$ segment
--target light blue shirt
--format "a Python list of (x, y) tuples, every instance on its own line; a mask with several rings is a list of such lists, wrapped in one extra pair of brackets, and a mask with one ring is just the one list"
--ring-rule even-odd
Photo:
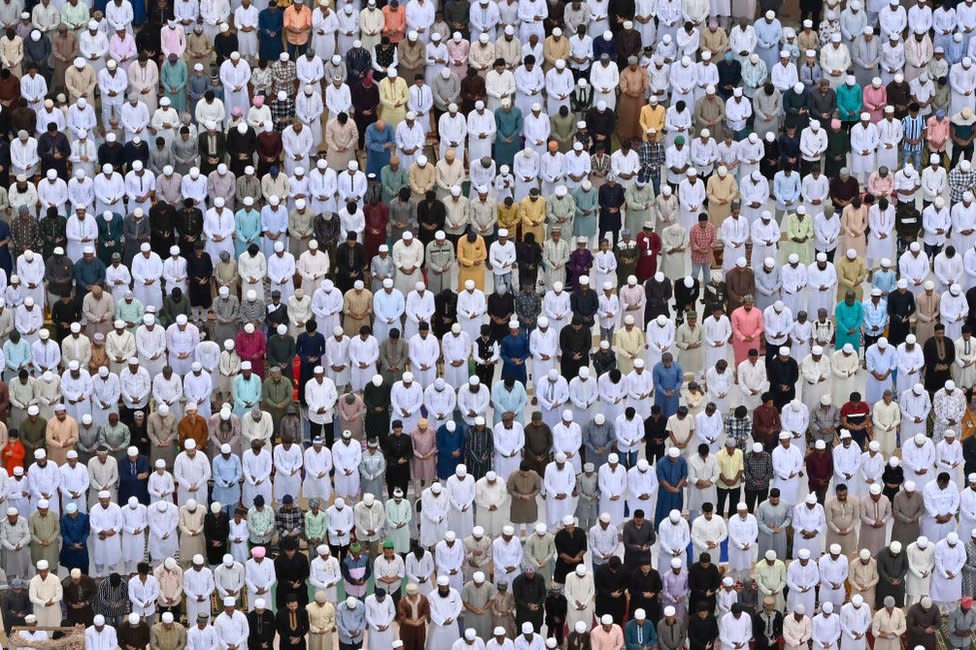
[(776, 48), (778, 52), (782, 35), (782, 26), (779, 20), (775, 19), (769, 24), (764, 18), (754, 23), (754, 27), (757, 38), (757, 44), (759, 48), (768, 49)]
[(786, 202), (789, 201), (795, 205), (800, 195), (801, 182), (799, 173), (794, 171), (788, 176), (782, 171), (775, 173), (773, 184), (773, 190), (776, 197), (777, 209), (781, 210), (786, 209)]
[(25, 367), (32, 362), (32, 353), (30, 344), (23, 338), (16, 344), (8, 340), (3, 345), (3, 354), (5, 358), (5, 366), (6, 370), (5, 375), (8, 381), (15, 377), (22, 366)]
[(886, 294), (893, 292), (896, 288), (896, 284), (897, 280), (894, 271), (885, 271), (879, 270), (874, 272), (871, 283), (873, 288), (877, 288)]
[(260, 379), (256, 374), (252, 374), (249, 380), (245, 378), (243, 374), (239, 374), (234, 380), (232, 388), (232, 392), (234, 396), (234, 413), (240, 417), (244, 415), (251, 407), (246, 404), (254, 405), (258, 403), (260, 399), (262, 386)]
[(239, 456), (232, 454), (226, 459), (219, 453), (212, 461), (212, 473), (214, 481), (213, 494), (213, 501), (218, 502), (227, 507), (239, 501), (241, 490), (239, 482), (243, 477), (241, 460)]
[[(361, 642), (363, 637), (362, 632), (365, 628), (366, 623), (365, 618), (365, 606), (360, 600), (355, 609), (350, 609), (343, 601), (336, 609), (336, 625), (340, 643), (347, 644), (353, 644), (357, 642)], [(358, 637), (351, 637), (352, 632), (360, 632)]]
[(873, 336), (881, 336), (888, 321), (887, 306), (887, 302), (884, 298), (880, 299), (876, 306), (870, 298), (862, 302), (864, 318), (864, 331), (866, 335)]
[(506, 389), (503, 381), (499, 381), (492, 387), (491, 394), (492, 402), (494, 403), (495, 423), (500, 422), (502, 414), (509, 411), (516, 414), (516, 421), (522, 424), (524, 407), (527, 402), (527, 394), (524, 385), (519, 381), (515, 381), (511, 391)]

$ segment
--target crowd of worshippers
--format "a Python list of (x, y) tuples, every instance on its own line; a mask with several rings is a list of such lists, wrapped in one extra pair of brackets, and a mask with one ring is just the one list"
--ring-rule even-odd
[(85, 626), (85, 650), (305, 650), (638, 650), (721, 649), (969, 650), (976, 627), (976, 340), (975, 3), (799, 1), (800, 24), (786, 25), (776, 0), (443, 0), (256, 0), (1, 0), (0, 5), (0, 463), (0, 554), (8, 588), (1, 599), (4, 630), (27, 641), (49, 640), (56, 626)]

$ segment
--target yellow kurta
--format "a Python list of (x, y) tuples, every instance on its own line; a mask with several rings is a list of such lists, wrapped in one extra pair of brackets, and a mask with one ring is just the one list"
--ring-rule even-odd
[(535, 200), (530, 197), (525, 197), (520, 204), (520, 217), (522, 228), (522, 239), (529, 232), (533, 233), (537, 242), (545, 241), (544, 232), (544, 222), (546, 211), (546, 200), (541, 197)]
[(862, 259), (858, 258), (851, 260), (845, 256), (835, 263), (836, 271), (838, 280), (837, 297), (838, 302), (844, 299), (848, 290), (852, 289), (855, 293), (856, 299), (860, 302), (863, 298), (863, 289), (862, 285), (867, 276), (867, 270)]
[(408, 95), (408, 87), (406, 81), (399, 76), (394, 79), (387, 77), (380, 81), (379, 86), (380, 104), (381, 104), (379, 117), (385, 121), (388, 127), (394, 128), (405, 118)]
[(370, 324), (370, 317), (372, 310), (373, 293), (367, 289), (359, 291), (352, 289), (345, 293), (343, 310), (344, 316), (343, 326), (345, 335), (352, 337), (358, 335), (361, 326)]
[(520, 206), (514, 203), (509, 207), (503, 203), (499, 203), (497, 210), (497, 223), (499, 228), (504, 228), (509, 230), (510, 235), (515, 234), (520, 223)]
[(626, 327), (619, 329), (615, 332), (613, 345), (616, 352), (617, 366), (623, 376), (627, 374), (633, 369), (633, 361), (637, 358), (643, 358), (645, 351), (645, 339), (644, 332), (636, 325), (628, 331)]
[(710, 176), (706, 184), (706, 193), (709, 201), (708, 212), (710, 221), (716, 228), (720, 228), (726, 217), (730, 215), (731, 209), (730, 202), (740, 198), (739, 188), (732, 174), (728, 174), (723, 178), (716, 173)]
[(665, 114), (664, 106), (647, 104), (641, 108), (639, 121), (644, 140), (648, 140), (647, 130), (653, 127), (656, 131), (655, 137), (657, 141), (661, 141), (664, 136)]
[(474, 243), (468, 242), (467, 237), (463, 236), (458, 240), (457, 257), (459, 263), (458, 280), (459, 290), (464, 288), (465, 282), (470, 279), (474, 281), (476, 288), (483, 291), (485, 287), (485, 268), (484, 263), (487, 257), (487, 252), (484, 240), (481, 236), (476, 236)]

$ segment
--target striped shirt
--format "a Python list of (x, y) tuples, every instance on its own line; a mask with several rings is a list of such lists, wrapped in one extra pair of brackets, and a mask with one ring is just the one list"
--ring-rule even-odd
[[(909, 115), (902, 119), (904, 134), (904, 151), (920, 151), (922, 146), (922, 140), (924, 139), (925, 125), (924, 119), (920, 114), (913, 117)], [(918, 140), (918, 144), (912, 144), (911, 140)]]

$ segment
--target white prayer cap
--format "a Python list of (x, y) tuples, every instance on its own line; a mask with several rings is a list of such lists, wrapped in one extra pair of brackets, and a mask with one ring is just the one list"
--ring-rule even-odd
[(612, 625), (614, 620), (612, 615), (610, 614), (604, 614), (601, 618), (601, 624), (604, 625)]
[(37, 571), (38, 570), (48, 570), (49, 568), (49, 564), (47, 560), (39, 560), (36, 564)]
[(166, 465), (166, 461), (163, 459), (157, 459), (154, 464), (156, 468), (161, 468), (165, 469)]
[(671, 568), (681, 568), (682, 566), (682, 562), (681, 558), (677, 557), (675, 557), (671, 559), (670, 564)]
[(664, 615), (667, 617), (673, 617), (676, 615), (676, 611), (675, 607), (671, 606), (666, 606), (664, 609)]
[(799, 559), (808, 560), (811, 556), (809, 549), (804, 548), (799, 551), (797, 555)]

